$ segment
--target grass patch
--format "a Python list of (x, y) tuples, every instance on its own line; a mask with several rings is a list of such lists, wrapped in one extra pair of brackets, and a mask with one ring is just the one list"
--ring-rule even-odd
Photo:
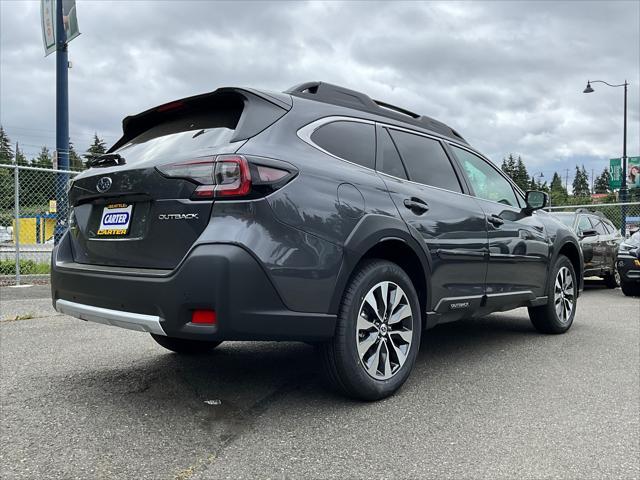
[[(24, 259), (20, 259), (20, 273), (25, 275), (32, 274), (50, 274), (50, 264), (47, 262), (36, 262), (32, 260)], [(0, 260), (0, 275), (16, 275), (16, 267), (15, 260)]]

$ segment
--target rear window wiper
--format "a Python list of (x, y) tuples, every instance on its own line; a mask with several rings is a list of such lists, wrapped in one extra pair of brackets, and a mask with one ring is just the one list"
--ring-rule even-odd
[(126, 162), (124, 157), (117, 153), (105, 153), (107, 154), (95, 155), (90, 157), (87, 162), (87, 167), (101, 167), (121, 165), (125, 164)]

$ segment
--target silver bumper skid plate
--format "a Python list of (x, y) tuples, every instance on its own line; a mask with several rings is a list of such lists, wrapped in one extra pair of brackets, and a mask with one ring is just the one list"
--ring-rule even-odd
[(56, 301), (56, 310), (61, 313), (84, 320), (123, 328), (167, 336), (161, 325), (161, 318), (157, 316), (129, 312), (109, 309), (82, 304), (60, 299)]

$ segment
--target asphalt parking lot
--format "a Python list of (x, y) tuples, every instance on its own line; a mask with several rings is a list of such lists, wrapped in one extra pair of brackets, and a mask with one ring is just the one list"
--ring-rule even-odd
[(57, 314), (50, 308), (48, 286), (1, 290), (1, 421), (0, 478), (149, 478), (156, 479), (254, 478), (564, 478), (640, 478), (640, 300), (623, 296), (619, 289), (610, 291), (597, 284), (589, 284), (580, 300), (577, 318), (569, 334), (548, 337), (534, 332), (524, 309), (437, 327), (423, 340), (415, 371), (398, 395), (377, 403), (354, 403), (324, 389), (312, 346), (295, 343), (228, 343), (206, 356), (182, 358), (161, 349), (148, 335), (84, 322)]

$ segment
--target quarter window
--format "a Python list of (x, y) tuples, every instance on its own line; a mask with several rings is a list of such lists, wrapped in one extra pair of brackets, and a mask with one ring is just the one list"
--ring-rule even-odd
[(375, 136), (374, 125), (365, 123), (346, 121), (337, 121), (326, 124), (315, 130), (311, 136), (311, 140), (321, 148), (338, 157), (351, 162), (373, 169), (375, 162)]
[(592, 224), (587, 216), (582, 215), (581, 217), (580, 215), (579, 221), (577, 227), (579, 233), (588, 230), (592, 230), (593, 228)]
[(604, 225), (601, 221), (594, 218), (591, 219), (591, 220), (595, 227), (595, 228), (599, 235), (608, 235), (609, 233)]
[(407, 180), (406, 172), (396, 148), (387, 130), (385, 129), (379, 129), (380, 134), (378, 137), (378, 157), (376, 166), (377, 170), (392, 176)]
[(512, 186), (495, 168), (486, 161), (480, 157), (456, 146), (452, 146), (467, 176), (476, 196), (483, 199), (493, 201), (518, 208), (519, 204)]
[(439, 141), (413, 134), (395, 130), (390, 130), (390, 134), (394, 140), (407, 171), (410, 180), (420, 183), (457, 192), (462, 191), (456, 174), (451, 163)]

